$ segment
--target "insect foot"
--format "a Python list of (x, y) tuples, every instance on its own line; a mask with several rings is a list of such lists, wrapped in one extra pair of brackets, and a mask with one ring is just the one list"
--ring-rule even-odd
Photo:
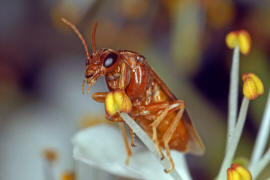
[(117, 91), (113, 91), (108, 93), (105, 99), (105, 107), (106, 113), (110, 116), (112, 116), (119, 112), (123, 112), (128, 113), (130, 112), (132, 108), (132, 104), (131, 101), (124, 91), (118, 90)]

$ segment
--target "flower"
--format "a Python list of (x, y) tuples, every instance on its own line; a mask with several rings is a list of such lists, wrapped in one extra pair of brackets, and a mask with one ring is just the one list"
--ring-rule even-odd
[(250, 173), (247, 169), (240, 165), (236, 163), (233, 163), (230, 168), (227, 169), (227, 180), (252, 180), (252, 177)]
[(236, 48), (234, 47), (239, 46), (241, 53), (244, 53), (242, 54), (247, 55), (249, 52), (251, 48), (251, 39), (249, 33), (245, 30), (238, 30), (240, 31), (235, 31), (231, 32), (226, 36), (226, 40), (225, 40), (228, 47), (231, 49)]
[[(135, 140), (136, 147), (133, 147), (132, 150), (133, 154), (128, 165), (125, 164), (126, 154), (122, 136), (120, 131), (116, 127), (106, 124), (102, 124), (95, 126), (91, 127), (77, 133), (74, 137), (72, 141), (74, 146), (73, 154), (75, 159), (83, 162), (92, 166), (94, 166), (114, 174), (132, 178), (145, 179), (152, 180), (157, 179), (161, 180), (165, 179), (168, 180), (172, 179), (170, 175), (164, 173), (163, 168), (159, 163), (153, 156), (151, 152), (146, 149), (143, 145), (136, 141)], [(171, 151), (172, 156), (175, 162), (175, 168), (183, 177), (183, 179), (188, 180), (189, 178), (185, 173), (185, 167), (182, 162), (182, 154), (175, 151)]]
[(264, 87), (262, 82), (259, 78), (259, 77), (252, 73), (247, 73), (242, 75), (243, 85), (243, 93), (247, 99), (248, 98), (249, 100), (253, 100), (257, 98), (258, 96), (263, 94), (264, 92)]

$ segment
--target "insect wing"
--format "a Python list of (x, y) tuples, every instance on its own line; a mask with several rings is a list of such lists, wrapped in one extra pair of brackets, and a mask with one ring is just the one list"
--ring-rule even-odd
[[(184, 121), (188, 132), (189, 138), (189, 142), (187, 152), (189, 152), (196, 155), (203, 155), (205, 150), (205, 147), (202, 141), (195, 128), (195, 127), (190, 119), (189, 115), (188, 115), (187, 111), (184, 111), (183, 117), (182, 117)], [(160, 86), (162, 89), (171, 100), (175, 100), (177, 99), (174, 94), (170, 91), (166, 85), (151, 67), (151, 66), (147, 64), (147, 65), (149, 68), (150, 72), (156, 81)]]
[(188, 114), (187, 111), (184, 111), (183, 117), (186, 127), (188, 131), (189, 138), (189, 142), (187, 151), (193, 154), (198, 155), (203, 155), (205, 150), (204, 143), (203, 145), (202, 141), (190, 119)]
[(154, 78), (156, 81), (160, 86), (166, 95), (172, 100), (176, 100), (177, 98), (175, 96), (169, 89), (163, 81), (156, 73), (151, 67), (149, 64), (146, 64), (148, 67), (151, 74)]

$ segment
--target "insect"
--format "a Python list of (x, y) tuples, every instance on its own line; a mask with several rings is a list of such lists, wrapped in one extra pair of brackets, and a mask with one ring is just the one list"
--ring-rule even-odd
[[(76, 27), (66, 19), (62, 18), (61, 20), (73, 29), (82, 42), (86, 53), (86, 65), (85, 78), (83, 81), (83, 88), (86, 82), (88, 85), (88, 93), (99, 77), (104, 76), (109, 92), (97, 92), (92, 95), (93, 99), (98, 102), (104, 103), (108, 93), (121, 90), (123, 92), (129, 97), (132, 104), (132, 109), (128, 113), (144, 130), (153, 140), (163, 158), (165, 157), (161, 149), (165, 149), (166, 154), (170, 161), (171, 167), (164, 172), (170, 173), (174, 168), (174, 163), (169, 151), (172, 149), (182, 152), (189, 152), (198, 155), (204, 154), (204, 146), (192, 123), (186, 110), (184, 101), (176, 98), (147, 62), (143, 56), (135, 52), (124, 50), (102, 49), (96, 50), (95, 41), (95, 35), (97, 24), (96, 22), (92, 31), (92, 54), (90, 55), (87, 45), (83, 37)], [(126, 133), (124, 121), (120, 117), (119, 113), (112, 115), (106, 115), (107, 119), (114, 122), (120, 122), (127, 155), (126, 164), (127, 164), (132, 153), (130, 149)], [(131, 138), (131, 145), (134, 146), (134, 134), (130, 128)]]

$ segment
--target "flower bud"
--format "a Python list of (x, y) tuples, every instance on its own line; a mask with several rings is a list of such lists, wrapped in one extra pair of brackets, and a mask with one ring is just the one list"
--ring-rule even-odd
[(129, 98), (124, 91), (116, 91), (108, 93), (105, 99), (105, 109), (107, 113), (108, 114), (112, 116), (118, 112), (123, 112), (128, 113), (130, 112), (132, 108), (132, 104)]
[(247, 169), (240, 165), (236, 163), (233, 163), (230, 168), (227, 169), (227, 180), (252, 180), (252, 177), (250, 173)]
[(226, 42), (227, 46), (231, 49), (236, 48), (234, 47), (239, 46), (240, 50), (240, 52), (244, 54), (245, 55), (249, 53), (251, 46), (251, 39), (249, 33), (245, 30), (240, 30), (238, 31), (234, 31), (229, 33), (226, 37)]
[(258, 96), (263, 94), (264, 92), (264, 87), (262, 82), (255, 74), (251, 73), (247, 73), (242, 75), (243, 85), (243, 93), (246, 98), (250, 100), (253, 100), (257, 98)]

